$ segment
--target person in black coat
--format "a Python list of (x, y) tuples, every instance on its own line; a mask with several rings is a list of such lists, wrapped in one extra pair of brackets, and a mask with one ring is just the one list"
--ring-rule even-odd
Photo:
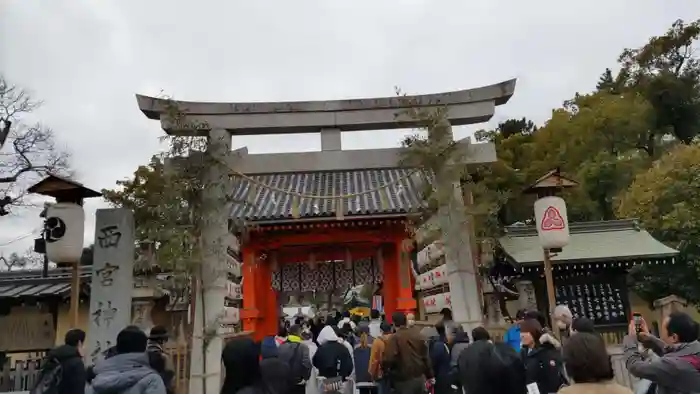
[(59, 346), (50, 351), (47, 355), (41, 371), (39, 380), (40, 382), (42, 374), (50, 373), (51, 368), (55, 368), (56, 363), (60, 364), (62, 371), (61, 378), (57, 392), (59, 394), (81, 394), (85, 392), (85, 388), (87, 376), (86, 368), (83, 361), (83, 347), (86, 336), (85, 331), (78, 329), (71, 329), (65, 334), (64, 341), (64, 345)]
[(475, 341), (458, 356), (458, 367), (460, 384), (466, 393), (475, 394), (526, 394), (526, 370), (520, 357), (510, 345), (503, 343), (494, 344), (488, 339), (479, 339), (475, 336)]
[(325, 378), (332, 378), (340, 376), (344, 382), (352, 373), (354, 368), (352, 357), (346, 346), (339, 342), (340, 339), (335, 332), (334, 327), (326, 326), (321, 331), (318, 338), (319, 346), (314, 355), (312, 362), (318, 371), (318, 376)]
[(273, 354), (259, 361), (261, 347), (249, 338), (238, 338), (227, 343), (222, 352), (222, 359), (225, 370), (225, 379), (220, 394), (286, 394), (290, 392), (292, 382), (290, 368)]
[(555, 347), (555, 341), (551, 334), (543, 332), (543, 328), (537, 320), (531, 319), (526, 319), (521, 325), (521, 340), (523, 347), (521, 354), (525, 366), (528, 385), (533, 383), (537, 384), (540, 393), (554, 393), (558, 391), (560, 387), (566, 383), (564, 376), (560, 350)]
[(446, 327), (442, 322), (438, 322), (435, 326), (435, 328), (437, 335), (429, 339), (429, 354), (435, 375), (435, 381), (434, 390), (435, 394), (445, 394), (450, 393), (451, 389), (450, 368), (451, 359), (449, 349), (446, 340)]

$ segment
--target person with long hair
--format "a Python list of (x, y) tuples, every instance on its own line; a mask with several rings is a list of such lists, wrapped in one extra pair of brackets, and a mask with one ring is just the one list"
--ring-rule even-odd
[(523, 347), (521, 353), (526, 370), (527, 384), (536, 384), (540, 393), (553, 393), (558, 391), (560, 387), (566, 384), (560, 352), (554, 344), (551, 334), (543, 332), (543, 328), (537, 320), (533, 319), (525, 319), (521, 324), (521, 340)]
[(629, 388), (617, 384), (614, 380), (614, 372), (609, 354), (603, 339), (598, 335), (577, 330), (576, 335), (572, 335), (563, 347), (563, 360), (568, 375), (573, 381), (571, 385), (560, 389), (557, 393), (564, 394), (633, 394)]
[(355, 369), (356, 373), (355, 380), (360, 386), (359, 390), (361, 394), (367, 394), (374, 391), (366, 386), (372, 382), (372, 377), (370, 376), (369, 369), (371, 353), (371, 347), (372, 339), (370, 335), (369, 326), (360, 325), (358, 326), (359, 340), (353, 351), (353, 357), (355, 365)]

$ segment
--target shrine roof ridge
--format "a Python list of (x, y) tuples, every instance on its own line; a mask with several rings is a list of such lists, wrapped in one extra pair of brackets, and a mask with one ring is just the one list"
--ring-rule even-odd
[[(379, 191), (342, 199), (343, 217), (364, 219), (372, 217), (407, 216), (422, 208), (421, 186), (415, 179), (403, 178), (411, 173), (411, 169), (403, 168), (383, 168), (381, 169), (363, 169), (332, 171), (318, 171), (299, 173), (285, 173), (257, 174), (251, 177), (264, 184), (274, 185), (282, 189), (307, 194), (332, 194), (336, 195), (356, 193), (399, 180), (395, 186), (387, 190), (386, 200), (383, 205)], [(328, 199), (301, 198), (299, 202), (299, 218), (294, 218), (291, 212), (294, 197), (287, 193), (279, 193), (262, 188), (258, 190), (253, 203), (233, 203), (231, 217), (235, 221), (280, 223), (291, 220), (336, 220), (337, 201)], [(245, 200), (251, 188), (249, 180), (238, 182), (232, 194), (234, 200), (238, 201)]]
[[(568, 245), (564, 247), (562, 251), (552, 254), (551, 259), (553, 264), (564, 263), (619, 262), (628, 261), (673, 261), (679, 252), (657, 240), (650, 234), (639, 226), (636, 220), (632, 219), (570, 223), (570, 239)], [(510, 226), (505, 229), (505, 235), (498, 239), (500, 247), (511, 262), (523, 265), (542, 265), (543, 251), (535, 226)]]
[[(47, 276), (43, 276), (43, 271), (40, 269), (22, 270), (14, 271), (0, 271), (0, 283), (21, 280), (32, 280), (47, 281), (65, 279), (71, 280), (72, 274), (72, 268), (55, 268), (47, 270)], [(89, 265), (80, 267), (80, 277), (89, 277), (92, 272), (92, 266)]]
[[(417, 106), (458, 105), (487, 101), (495, 101), (496, 105), (506, 104), (514, 93), (517, 79), (510, 79), (496, 84), (470, 89), (431, 94), (389, 97), (334, 100), (265, 102), (210, 102), (174, 101), (182, 106), (181, 110), (189, 115), (265, 114), (299, 112), (335, 112), (386, 109), (404, 109), (409, 107), (409, 103), (413, 103)], [(137, 94), (136, 98), (140, 109), (150, 119), (160, 119), (160, 115), (167, 110), (168, 99), (153, 97)]]
[[(593, 221), (569, 223), (569, 230), (571, 234), (588, 233), (594, 232), (594, 233), (614, 231), (620, 231), (631, 230), (642, 231), (638, 219), (622, 219), (618, 220), (598, 221)], [(525, 236), (537, 236), (537, 229), (534, 224), (524, 225), (514, 225), (504, 226), (504, 232), (506, 236), (514, 237)]]

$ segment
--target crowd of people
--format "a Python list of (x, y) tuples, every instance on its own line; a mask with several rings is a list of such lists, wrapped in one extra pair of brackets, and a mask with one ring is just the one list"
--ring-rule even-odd
[(84, 344), (87, 335), (82, 329), (71, 329), (65, 335), (64, 344), (50, 351), (44, 361), (37, 381), (30, 394), (174, 394), (173, 383), (175, 375), (170, 357), (163, 351), (163, 345), (168, 339), (167, 330), (160, 326), (153, 327), (148, 336), (138, 326), (128, 326), (117, 334), (116, 345), (103, 351), (103, 358), (94, 365), (86, 366), (84, 362)]
[[(357, 388), (360, 393), (442, 394), (465, 393), (471, 394), (578, 393), (629, 394), (631, 390), (615, 383), (612, 364), (602, 337), (594, 332), (592, 321), (578, 318), (569, 324), (571, 335), (566, 336), (565, 346), (546, 328), (544, 316), (537, 312), (518, 311), (516, 322), (503, 342), (494, 341), (484, 327), (475, 327), (470, 336), (454, 323), (450, 311), (446, 309), (440, 322), (432, 326), (415, 326), (409, 316), (396, 312), (391, 317), (391, 325), (376, 311), (372, 310), (370, 319), (338, 314), (306, 320), (299, 318), (292, 324), (281, 324), (279, 335), (266, 338), (258, 345), (248, 338), (228, 343), (223, 358), (227, 378), (220, 394), (251, 393), (353, 393)], [(262, 360), (258, 363), (248, 362), (259, 356)]]
[[(562, 331), (558, 339), (547, 326), (543, 315), (535, 311), (518, 311), (515, 323), (500, 342), (493, 339), (484, 327), (476, 327), (469, 335), (453, 322), (450, 310), (443, 310), (443, 320), (432, 326), (415, 326), (412, 319), (400, 312), (392, 313), (390, 324), (374, 309), (368, 319), (341, 313), (310, 319), (300, 317), (292, 323), (281, 324), (277, 335), (264, 338), (260, 343), (245, 336), (229, 341), (223, 349), (222, 360), (225, 376), (220, 394), (300, 394), (351, 393), (450, 394), (456, 393), (475, 394), (632, 394), (631, 390), (616, 383), (612, 363), (602, 336), (596, 332), (593, 322), (585, 318), (572, 319), (568, 316), (554, 322)], [(162, 347), (168, 333), (161, 327), (155, 327), (148, 336), (136, 326), (128, 326), (118, 334), (115, 346), (104, 352), (104, 358), (88, 368), (83, 363), (84, 331), (72, 329), (65, 335), (65, 344), (49, 352), (33, 394), (164, 394), (172, 392), (173, 371)], [(644, 321), (632, 321), (623, 343), (627, 370), (639, 379), (638, 394), (676, 394), (700, 392), (700, 359), (699, 326), (687, 313), (675, 312), (665, 318), (660, 327), (660, 337), (653, 336)]]

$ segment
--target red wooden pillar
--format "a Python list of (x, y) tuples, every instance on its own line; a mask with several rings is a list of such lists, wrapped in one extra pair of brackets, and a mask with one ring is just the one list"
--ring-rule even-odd
[(406, 249), (402, 239), (395, 242), (395, 246), (397, 258), (399, 289), (399, 293), (397, 297), (397, 310), (406, 314), (411, 313), (415, 315), (417, 306), (417, 302), (413, 296), (414, 281), (412, 277), (410, 257), (410, 250)]
[(259, 326), (254, 336), (257, 340), (261, 340), (266, 336), (278, 334), (278, 313), (279, 309), (277, 293), (272, 287), (272, 267), (269, 255), (268, 259), (260, 264), (258, 268), (258, 291), (257, 295), (259, 302), (259, 308), (261, 311), (261, 316)]
[(391, 247), (385, 250), (384, 269), (384, 300), (385, 312), (389, 321), (391, 322), (391, 314), (397, 310), (405, 314), (411, 313), (416, 314), (417, 301), (413, 298), (413, 290), (414, 282), (411, 271), (409, 253), (402, 250), (402, 240), (397, 240), (391, 244)]
[(260, 321), (263, 316), (261, 309), (260, 298), (258, 297), (261, 272), (260, 271), (260, 263), (258, 260), (258, 252), (255, 248), (245, 247), (242, 249), (243, 269), (242, 275), (243, 277), (243, 308), (241, 312), (241, 317), (243, 321), (243, 329), (254, 333), (255, 339), (259, 339), (257, 335), (261, 328)]

